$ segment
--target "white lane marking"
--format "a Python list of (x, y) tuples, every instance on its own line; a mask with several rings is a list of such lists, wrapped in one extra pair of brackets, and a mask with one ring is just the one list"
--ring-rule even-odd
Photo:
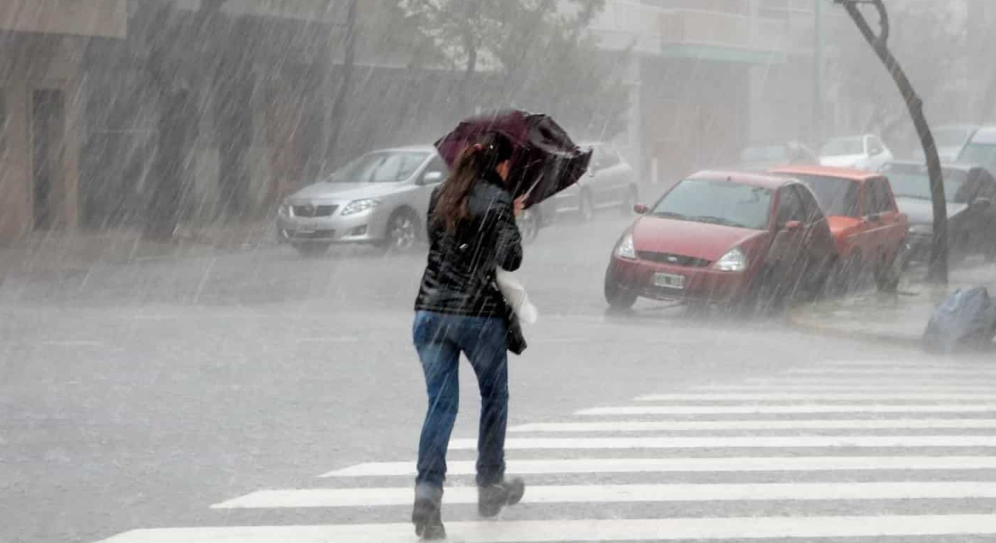
[(637, 397), (635, 401), (644, 402), (714, 401), (839, 401), (900, 401), (904, 400), (925, 401), (959, 401), (996, 399), (996, 389), (991, 392), (967, 393), (937, 393), (921, 392), (899, 393), (856, 392), (848, 393), (796, 393), (786, 392), (722, 393), (694, 393), (654, 394)]
[(996, 429), (996, 419), (976, 419), (955, 418), (951, 419), (828, 419), (806, 420), (751, 420), (707, 421), (634, 421), (535, 423), (521, 425), (509, 428), (509, 432), (539, 432), (562, 433), (607, 432), (703, 431), (728, 430), (856, 430), (889, 429)]
[(924, 412), (947, 413), (976, 413), (996, 411), (996, 404), (913, 404), (899, 405), (877, 404), (840, 404), (766, 405), (758, 404), (754, 405), (709, 406), (627, 406), (595, 408), (580, 410), (574, 414), (582, 416), (620, 415), (695, 415), (718, 414), (788, 414), (833, 413), (916, 413)]
[(996, 376), (996, 370), (987, 368), (946, 368), (942, 369), (924, 368), (800, 368), (786, 371), (786, 375), (852, 375), (859, 376), (868, 375), (931, 376), (971, 377), (976, 376), (990, 378)]
[[(772, 472), (827, 471), (932, 470), (981, 470), (996, 469), (996, 456), (932, 456), (920, 457), (912, 456), (832, 457), (760, 457), (726, 458), (639, 458), (516, 460), (509, 461), (508, 471), (524, 475), (551, 474), (626, 473), (683, 472)], [(385, 462), (361, 464), (323, 474), (322, 478), (390, 477), (398, 476), (409, 477), (416, 475), (415, 462)], [(476, 475), (475, 461), (450, 461), (447, 470), (449, 475)]]
[[(506, 440), (506, 449), (676, 449), (709, 448), (915, 448), (938, 448), (996, 447), (996, 436), (828, 436), (808, 435), (796, 436), (663, 437), (561, 438), (513, 438)], [(477, 439), (457, 439), (450, 442), (450, 450), (476, 450)]]
[[(888, 500), (923, 499), (996, 499), (996, 482), (877, 482), (872, 483), (772, 483), (750, 484), (657, 484), (530, 486), (522, 502), (534, 504), (561, 503), (607, 503), (640, 502), (708, 501), (714, 502), (735, 501)], [(413, 500), (413, 490), (408, 487), (398, 488), (303, 489), (269, 490), (257, 492), (212, 506), (213, 509), (256, 509), (368, 507), (407, 505)], [(445, 494), (446, 504), (475, 504), (478, 499), (477, 487), (448, 487)]]
[[(447, 522), (446, 528), (451, 540), (467, 543), (539, 543), (563, 541), (593, 542), (602, 541), (639, 541), (793, 539), (925, 536), (996, 535), (996, 515), (923, 515), (895, 516), (768, 517), (669, 519), (554, 520), (549, 521)], [(411, 543), (415, 538), (410, 523), (391, 524), (299, 526), (220, 527), (135, 530), (107, 539), (103, 543), (308, 543)]]
[(962, 375), (935, 376), (925, 375), (856, 375), (852, 377), (797, 374), (769, 377), (747, 378), (742, 381), (747, 384), (762, 384), (786, 386), (821, 384), (825, 385), (873, 385), (884, 386), (933, 385), (938, 387), (947, 386), (980, 386), (987, 383), (991, 386), (996, 386), (996, 375), (979, 376), (973, 377)]
[(297, 343), (357, 343), (361, 341), (359, 337), (345, 336), (343, 337), (326, 337), (304, 338), (298, 338)]
[(918, 384), (896, 385), (891, 383), (879, 384), (871, 384), (866, 382), (860, 383), (834, 384), (821, 384), (812, 382), (798, 383), (793, 385), (775, 384), (757, 384), (723, 385), (716, 384), (696, 386), (692, 390), (704, 392), (768, 392), (772, 393), (793, 392), (821, 392), (825, 393), (842, 392), (910, 393), (917, 392), (950, 393), (987, 393), (996, 394), (996, 385), (981, 385), (977, 383), (965, 385), (944, 385)]
[(41, 345), (59, 347), (102, 347), (106, 344), (100, 341), (84, 340), (80, 340), (76, 341), (72, 340), (65, 340), (61, 341), (44, 341), (40, 342)]

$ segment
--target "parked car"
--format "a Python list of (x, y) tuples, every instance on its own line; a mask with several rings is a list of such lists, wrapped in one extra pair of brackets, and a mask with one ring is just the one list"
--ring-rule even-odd
[(826, 166), (876, 171), (887, 161), (893, 160), (893, 154), (879, 137), (870, 134), (835, 138), (829, 140), (820, 149), (820, 164)]
[(904, 247), (908, 229), (908, 217), (898, 209), (888, 178), (879, 173), (850, 169), (804, 166), (774, 169), (772, 173), (799, 180), (812, 190), (822, 210), (827, 216), (840, 258), (836, 272), (837, 284), (841, 289), (859, 283), (869, 274), (873, 274), (880, 289), (894, 288), (899, 279), (897, 271), (900, 256)]
[[(980, 128), (976, 125), (946, 125), (933, 128), (932, 132), (941, 162), (956, 162), (962, 150)], [(922, 147), (918, 146), (913, 154), (913, 159), (917, 162), (923, 163), (926, 159)]]
[(542, 222), (551, 222), (561, 215), (572, 214), (586, 221), (592, 219), (599, 210), (614, 208), (630, 213), (639, 196), (639, 184), (636, 171), (612, 146), (604, 143), (593, 144), (579, 144), (583, 148), (593, 148), (594, 151), (587, 174), (579, 180), (577, 184), (559, 193), (539, 206)]
[(975, 132), (971, 138), (958, 155), (957, 162), (963, 164), (975, 164), (980, 166), (991, 172), (996, 172), (996, 126), (990, 126), (981, 128)]
[(303, 254), (317, 254), (325, 252), (332, 244), (368, 244), (387, 250), (404, 250), (410, 248), (423, 234), (430, 196), (434, 187), (445, 179), (448, 169), (434, 148), (425, 146), (379, 150), (364, 155), (316, 183), (306, 187), (286, 198), (280, 207), (276, 221), (279, 240), (296, 248)]
[(762, 145), (754, 145), (744, 148), (740, 153), (736, 169), (747, 171), (762, 172), (776, 167), (801, 164), (808, 165), (819, 164), (819, 158), (816, 153), (800, 142), (790, 141), (781, 143)]
[(798, 292), (817, 294), (823, 289), (836, 256), (833, 240), (828, 224), (813, 195), (804, 185), (791, 179), (745, 173), (700, 172), (676, 184), (651, 207), (636, 206), (637, 212), (643, 214), (622, 236), (613, 249), (604, 284), (604, 295), (611, 308), (622, 309), (631, 307), (639, 297), (742, 305), (757, 302), (779, 304)]
[[(947, 208), (950, 253), (956, 258), (981, 253), (990, 258), (996, 257), (996, 178), (981, 166), (950, 164), (942, 167)], [(933, 237), (933, 207), (927, 167), (922, 162), (894, 161), (885, 164), (881, 172), (889, 177), (900, 211), (909, 216), (910, 228), (906, 251), (906, 262), (929, 260)]]

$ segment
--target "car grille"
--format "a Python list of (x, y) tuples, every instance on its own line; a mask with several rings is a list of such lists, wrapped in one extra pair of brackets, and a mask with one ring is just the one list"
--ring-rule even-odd
[(703, 259), (680, 255), (665, 253), (642, 251), (637, 253), (640, 259), (657, 263), (696, 268), (705, 268), (711, 265), (711, 261)]
[(295, 217), (309, 218), (322, 217), (328, 217), (333, 215), (338, 206), (334, 205), (320, 205), (316, 206), (312, 205), (293, 205), (293, 213)]
[(319, 230), (314, 232), (290, 232), (290, 237), (299, 240), (318, 240), (335, 239), (335, 230)]

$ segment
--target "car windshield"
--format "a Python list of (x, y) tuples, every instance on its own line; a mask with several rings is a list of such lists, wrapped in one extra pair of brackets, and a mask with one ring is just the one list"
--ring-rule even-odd
[[(925, 165), (910, 165), (888, 164), (881, 170), (889, 179), (895, 196), (927, 200), (931, 200), (931, 194), (927, 169)], [(968, 176), (967, 172), (960, 170), (944, 169), (944, 178), (945, 197), (948, 202), (963, 203), (965, 195), (960, 191), (967, 181)]]
[(969, 130), (964, 128), (949, 128), (945, 129), (939, 129), (932, 132), (937, 146), (940, 147), (953, 147), (962, 145), (969, 133)]
[(996, 171), (996, 144), (982, 143), (969, 143), (962, 151), (958, 158), (958, 162), (966, 164), (974, 164), (983, 166), (992, 171)]
[(786, 159), (788, 154), (784, 145), (773, 145), (771, 146), (758, 146), (745, 148), (741, 153), (740, 158), (744, 161), (772, 161)]
[(740, 184), (725, 180), (687, 179), (682, 181), (660, 200), (650, 214), (658, 217), (760, 230), (766, 228), (770, 211), (771, 191), (762, 187)]
[(838, 138), (830, 140), (821, 148), (820, 154), (823, 156), (832, 156), (859, 155), (864, 153), (863, 137), (849, 137), (847, 138)]
[(859, 199), (860, 189), (859, 183), (848, 179), (829, 176), (803, 175), (792, 175), (809, 187), (815, 196), (821, 208), (826, 215), (835, 216), (860, 217)]
[(418, 168), (429, 156), (429, 152), (415, 151), (385, 151), (370, 153), (359, 158), (333, 173), (325, 181), (329, 183), (391, 183), (404, 181), (412, 176)]

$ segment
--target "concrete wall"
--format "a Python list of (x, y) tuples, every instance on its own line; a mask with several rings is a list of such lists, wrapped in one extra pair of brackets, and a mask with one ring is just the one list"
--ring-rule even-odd
[(3, 0), (0, 4), (0, 29), (21, 32), (110, 37), (124, 37), (127, 31), (127, 0)]

